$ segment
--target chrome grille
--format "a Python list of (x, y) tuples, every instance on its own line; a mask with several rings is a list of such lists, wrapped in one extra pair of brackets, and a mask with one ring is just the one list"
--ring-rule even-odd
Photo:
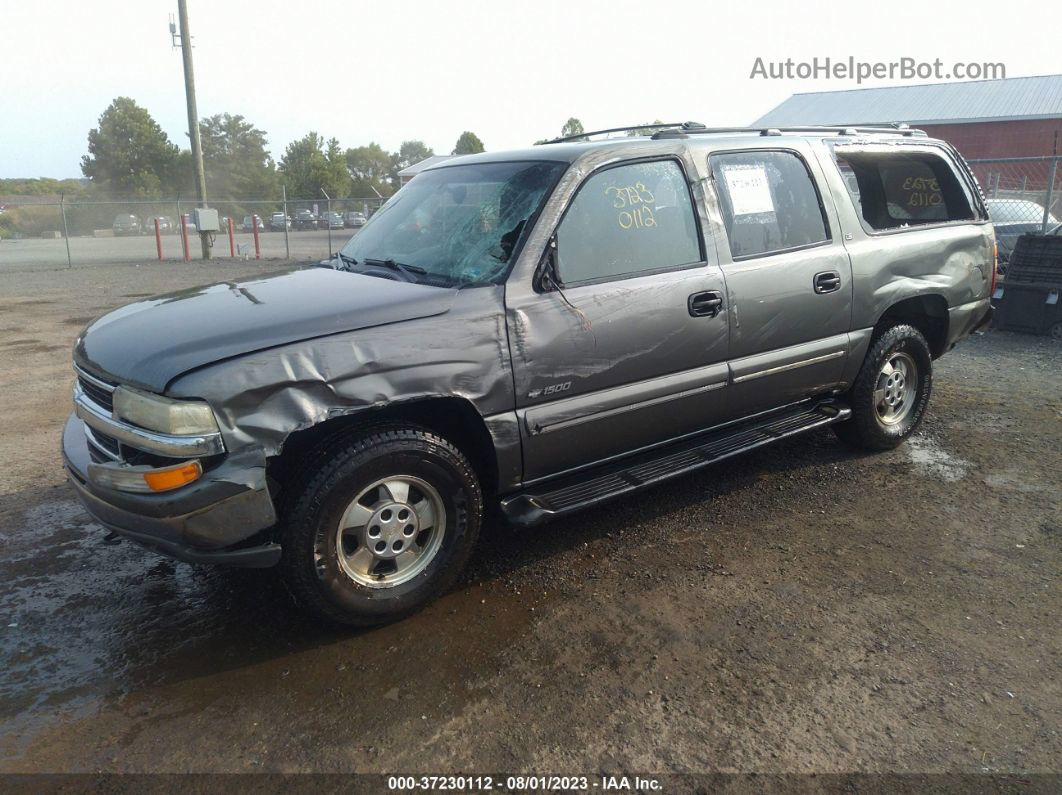
[(113, 392), (116, 386), (94, 376), (75, 366), (78, 384), (87, 397), (99, 406), (109, 412), (113, 411)]
[(85, 426), (85, 433), (90, 445), (94, 448), (93, 452), (97, 452), (110, 459), (117, 460), (121, 458), (121, 449), (118, 440), (97, 430)]

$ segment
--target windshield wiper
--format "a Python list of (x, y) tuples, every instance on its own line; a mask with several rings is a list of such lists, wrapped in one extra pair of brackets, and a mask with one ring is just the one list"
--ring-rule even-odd
[(423, 276), (428, 274), (427, 270), (419, 266), (401, 263), (391, 258), (385, 259), (379, 259), (367, 258), (362, 261), (364, 265), (371, 266), (379, 266), (384, 267), (407, 276), (409, 280), (415, 282), (417, 276)]
[(359, 261), (354, 258), (344, 254), (344, 253), (340, 251), (336, 253), (336, 258), (338, 259), (343, 263), (348, 266), (357, 266)]
[(350, 272), (351, 268), (359, 264), (356, 259), (337, 251), (329, 260), (321, 260), (316, 267), (324, 267), (337, 270)]

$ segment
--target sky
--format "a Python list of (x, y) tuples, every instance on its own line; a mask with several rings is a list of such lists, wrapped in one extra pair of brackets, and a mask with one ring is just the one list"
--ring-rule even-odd
[[(749, 78), (757, 56), (769, 61), (854, 58), (865, 61), (924, 60), (1003, 62), (1010, 77), (1062, 72), (1055, 25), (1043, 24), (1044, 4), (1011, 0), (1004, 15), (997, 3), (940, 1), (929, 4), (856, 4), (760, 0), (727, 4), (665, 0), (564, 1), (352, 0), (188, 0), (200, 118), (222, 112), (242, 115), (267, 133), (272, 155), (279, 160), (287, 144), (312, 130), (350, 147), (374, 141), (393, 151), (405, 139), (422, 139), (439, 154), (450, 152), (462, 130), (474, 130), (489, 151), (517, 148), (558, 133), (570, 115), (580, 118), (587, 129), (690, 119), (710, 125), (746, 125), (793, 93), (899, 84), (894, 81), (818, 79), (765, 80)], [(181, 53), (171, 48), (168, 20), (177, 10), (177, 0), (5, 0), (0, 29), (0, 177), (79, 177), (88, 131), (115, 96), (129, 96), (148, 109), (175, 143), (188, 147)]]

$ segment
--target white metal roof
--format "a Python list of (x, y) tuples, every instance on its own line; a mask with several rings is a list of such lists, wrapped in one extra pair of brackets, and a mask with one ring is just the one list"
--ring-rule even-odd
[(754, 126), (874, 124), (906, 122), (912, 125), (1029, 119), (1062, 118), (1062, 74), (1043, 76), (873, 88), (795, 94), (755, 121)]

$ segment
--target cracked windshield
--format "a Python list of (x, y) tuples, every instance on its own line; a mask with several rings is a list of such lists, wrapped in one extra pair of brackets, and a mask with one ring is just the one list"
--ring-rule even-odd
[(410, 280), (443, 286), (464, 286), (494, 283), (505, 276), (532, 217), (566, 165), (562, 163), (521, 161), (444, 167), (421, 173), (392, 198), (359, 234), (353, 237), (336, 258), (335, 267), (368, 272), (385, 270), (399, 273)]

